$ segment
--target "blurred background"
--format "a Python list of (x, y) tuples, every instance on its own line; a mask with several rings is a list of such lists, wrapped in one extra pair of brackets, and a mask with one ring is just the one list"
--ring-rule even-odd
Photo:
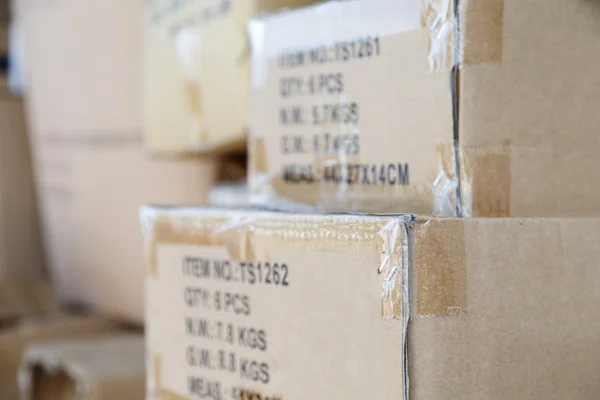
[[(49, 379), (46, 356), (68, 360), (86, 359), (84, 365), (92, 371), (110, 354), (109, 363), (128, 366), (123, 373), (132, 388), (130, 393), (121, 384), (119, 396), (101, 398), (143, 398), (143, 293), (144, 245), (138, 217), (138, 207), (143, 203), (188, 205), (205, 203), (213, 183), (244, 180), (245, 173), (245, 154), (234, 150), (218, 156), (206, 155), (156, 156), (144, 150), (142, 132), (142, 1), (2, 0), (0, 4), (0, 66), (1, 70), (0, 95), (0, 399), (10, 399), (24, 396), (58, 396), (50, 398), (68, 398), (80, 379), (93, 379), (56, 374)], [(25, 359), (26, 347), (40, 340), (81, 339), (88, 334), (96, 340), (78, 346), (59, 344), (32, 354), (29, 364)], [(16, 387), (19, 364), (21, 368), (21, 388)]]
[[(139, 209), (143, 204), (184, 207), (207, 204), (234, 209), (252, 204), (272, 209), (427, 215), (461, 217), (502, 217), (507, 228), (513, 217), (586, 217), (599, 215), (597, 105), (600, 55), (597, 0), (471, 1), (471, 8), (450, 0), (376, 0), (388, 8), (377, 9), (375, 0), (340, 1), (274, 15), (279, 10), (323, 3), (313, 0), (0, 0), (0, 399), (143, 399), (146, 378), (144, 288), (146, 247), (156, 244), (140, 228)], [(480, 363), (495, 363), (524, 381), (537, 372), (520, 348), (531, 348), (525, 330), (536, 331), (536, 342), (556, 343), (537, 304), (548, 306), (543, 291), (519, 293), (531, 301), (535, 318), (520, 327), (521, 314), (495, 308), (516, 328), (511, 359), (500, 342), (464, 343)], [(490, 225), (488, 236), (468, 237), (474, 249), (496, 241), (510, 243), (511, 232)], [(570, 311), (572, 298), (591, 294), (573, 285), (560, 292), (561, 305)], [(572, 253), (582, 254), (597, 247), (591, 237), (570, 239)], [(558, 248), (549, 233), (524, 244), (524, 249)], [(542, 251), (530, 258), (521, 250), (513, 252), (527, 268), (543, 268)], [(549, 365), (573, 366), (556, 351), (542, 351)], [(590, 339), (577, 348), (585, 361), (596, 344)], [(446, 361), (467, 363), (470, 372), (478, 369), (467, 357), (448, 356)], [(502, 381), (499, 392), (512, 381), (490, 372), (490, 382)], [(596, 277), (595, 259), (589, 256), (586, 273)], [(307, 241), (328, 236), (317, 226)], [(579, 330), (585, 317), (564, 329)], [(430, 253), (441, 258), (448, 256), (436, 247)], [(587, 311), (598, 309), (586, 300)], [(173, 226), (182, 222), (171, 214)], [(480, 274), (493, 281), (494, 274)]]

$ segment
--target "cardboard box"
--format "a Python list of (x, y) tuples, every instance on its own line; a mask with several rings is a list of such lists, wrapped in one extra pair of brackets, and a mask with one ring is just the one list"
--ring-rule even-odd
[(174, 6), (170, 0), (146, 1), (145, 44), (144, 120), (148, 147), (152, 152), (182, 153), (193, 152), (222, 152), (245, 147), (248, 126), (249, 76), (250, 57), (246, 26), (247, 20), (254, 15), (287, 7), (294, 7), (314, 3), (319, 0), (218, 0), (187, 2)]
[(5, 87), (0, 84), (0, 131), (0, 283), (14, 282), (41, 281), (45, 278), (43, 250), (40, 232), (38, 211), (34, 186), (28, 137), (22, 101), (12, 96)]
[(366, 0), (330, 3), (252, 20), (250, 27), (253, 56), (250, 144), (250, 180), (259, 203), (305, 206), (333, 211), (400, 212), (471, 216), (587, 216), (600, 214), (600, 192), (596, 175), (600, 145), (596, 131), (600, 118), (592, 105), (600, 102), (599, 73), (600, 36), (595, 17), (600, 16), (600, 3), (592, 1), (533, 0), (494, 0), (480, 1)]
[(59, 303), (53, 289), (47, 281), (41, 278), (29, 277), (29, 279), (17, 280), (8, 280), (0, 281), (0, 328), (3, 323), (12, 321), (17, 318), (55, 311), (59, 309)]
[(137, 210), (143, 203), (172, 204), (203, 204), (218, 173), (218, 160), (210, 158), (149, 158), (143, 145), (141, 106), (142, 43), (141, 36), (142, 4), (136, 2), (59, 0), (50, 2), (27, 2), (20, 12), (24, 29), (28, 78), (28, 105), (35, 157), (37, 180), (49, 266), (62, 300), (94, 306), (103, 312), (139, 323), (143, 322), (143, 239), (139, 230)]
[(92, 316), (71, 316), (61, 313), (51, 313), (43, 315), (22, 319), (17, 322), (0, 328), (0, 399), (19, 399), (19, 388), (17, 384), (17, 376), (20, 364), (26, 347), (39, 341), (54, 339), (70, 339), (76, 337), (81, 338), (98, 335), (108, 332), (118, 332), (118, 326), (104, 318)]
[(517, 398), (562, 399), (566, 398), (591, 399), (597, 398), (600, 342), (599, 276), (597, 265), (600, 258), (600, 219), (477, 219), (418, 218), (414, 216), (307, 215), (250, 211), (144, 208), (141, 215), (149, 246), (147, 293), (148, 393), (152, 397), (191, 399), (199, 396), (229, 398), (251, 394), (290, 399), (478, 399), (511, 400)]
[(126, 334), (107, 334), (93, 338), (70, 340), (56, 340), (35, 344), (27, 349), (19, 374), (19, 383), (21, 391), (21, 399), (28, 400), (38, 399), (43, 400), (73, 399), (98, 400), (144, 400), (145, 386), (144, 340), (142, 335)]

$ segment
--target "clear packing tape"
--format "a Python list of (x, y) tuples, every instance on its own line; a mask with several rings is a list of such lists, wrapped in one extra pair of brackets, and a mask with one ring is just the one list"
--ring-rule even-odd
[(382, 318), (402, 321), (402, 345), (403, 349), (402, 400), (410, 400), (409, 353), (409, 325), (411, 320), (419, 319), (442, 318), (461, 315), (467, 312), (467, 279), (466, 256), (467, 248), (463, 220), (457, 219), (428, 219), (405, 213), (391, 220), (381, 228), (378, 234), (381, 245), (381, 264), (377, 270), (382, 280)]
[[(499, 62), (502, 54), (502, 0), (482, 2), (449, 0), (381, 0), (381, 10), (364, 7), (361, 2), (330, 2), (314, 7), (313, 11), (252, 20), (249, 26), (253, 49), (254, 104), (257, 109), (249, 141), (249, 179), (250, 203), (256, 206), (295, 211), (393, 213), (409, 213), (442, 216), (510, 216), (510, 160), (507, 149), (495, 145), (480, 147), (464, 146), (459, 135), (459, 76), (461, 67)], [(273, 102), (274, 88), (293, 73), (301, 86), (304, 70), (313, 49), (337, 50), (328, 42), (340, 44), (349, 38), (377, 31), (380, 35), (382, 59), (341, 64), (337, 58), (333, 62), (347, 81), (352, 81), (355, 92), (311, 96), (286, 97), (278, 107), (263, 109), (258, 105)], [(354, 103), (362, 111), (363, 103), (393, 101), (393, 107), (368, 114), (366, 110), (355, 123), (334, 123), (323, 129), (288, 130), (272, 123), (275, 117), (262, 115), (273, 110), (281, 111), (290, 104), (309, 111), (322, 103), (343, 106)], [(407, 59), (385, 51), (395, 46), (406, 46), (406, 57), (416, 57), (405, 81), (416, 80), (415, 86), (406, 88), (407, 94), (400, 93), (400, 99), (390, 99), (390, 93), (373, 98), (372, 85), (386, 84), (376, 81), (365, 87), (359, 85), (364, 74), (388, 75), (396, 72), (390, 65), (404, 67)], [(326, 154), (311, 148), (327, 132), (341, 142)], [(314, 31), (288, 37), (276, 34), (284, 27), (302, 26), (309, 19), (314, 23)], [(284, 139), (304, 141), (302, 150), (282, 150)], [(279, 58), (293, 61), (292, 66), (281, 66)], [(389, 130), (389, 126), (400, 126), (398, 134)], [(412, 116), (431, 112), (430, 118)], [(331, 71), (319, 64), (316, 71)], [(348, 21), (363, 21), (359, 25)]]
[(511, 215), (511, 158), (512, 146), (508, 142), (501, 146), (478, 146), (464, 147), (457, 144), (439, 147), (439, 173), (432, 185), (434, 203), (433, 216), (443, 216), (472, 217), (478, 216), (495, 217), (507, 217)]
[[(299, 212), (340, 212), (411, 213), (447, 217), (469, 217), (480, 216), (503, 217), (510, 216), (511, 206), (511, 155), (512, 147), (509, 142), (501, 146), (478, 146), (464, 147), (455, 142), (437, 145), (437, 158), (436, 175), (428, 184), (411, 183), (410, 185), (389, 190), (386, 188), (360, 187), (344, 184), (313, 183), (305, 185), (287, 185), (280, 171), (269, 171), (265, 168), (251, 173), (250, 190), (250, 203), (256, 206)], [(331, 159), (330, 164), (342, 169), (347, 165), (358, 165), (341, 157), (336, 160)], [(317, 166), (323, 161), (316, 161)]]
[[(402, 370), (392, 379), (399, 379), (402, 387), (402, 399), (409, 399), (409, 332), (410, 321), (421, 319), (442, 318), (461, 315), (467, 312), (467, 272), (466, 268), (467, 250), (464, 219), (422, 218), (411, 214), (389, 215), (371, 215), (279, 213), (255, 210), (234, 210), (203, 208), (163, 208), (146, 206), (139, 211), (148, 253), (147, 279), (154, 282), (167, 277), (164, 267), (172, 268), (172, 264), (156, 265), (157, 245), (182, 244), (226, 249), (230, 260), (263, 262), (272, 260), (272, 249), (289, 251), (293, 253), (310, 253), (317, 258), (319, 253), (338, 253), (341, 258), (359, 254), (369, 255), (369, 262), (366, 266), (376, 279), (372, 289), (380, 291), (381, 319), (400, 321), (398, 333), (401, 339)], [(151, 391), (165, 396), (170, 393), (162, 385), (160, 350), (155, 348), (155, 354), (148, 354), (154, 373), (151, 377)], [(306, 279), (313, 285), (324, 285), (335, 290), (345, 290), (311, 273)], [(352, 314), (352, 310), (342, 307), (341, 311)], [(338, 307), (333, 302), (326, 307)], [(316, 263), (328, 262), (316, 259)]]

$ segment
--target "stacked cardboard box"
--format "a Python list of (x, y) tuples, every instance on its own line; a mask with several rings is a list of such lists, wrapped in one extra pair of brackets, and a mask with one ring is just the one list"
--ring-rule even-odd
[(249, 211), (145, 209), (142, 214), (150, 241), (147, 290), (148, 391), (157, 398), (238, 398), (257, 393), (263, 398), (434, 399), (597, 398), (598, 382), (595, 372), (600, 366), (596, 353), (600, 347), (599, 298), (600, 219), (444, 219), (403, 216), (303, 215)]
[(383, 0), (371, 3), (366, 1), (334, 2), (298, 11), (258, 19), (249, 24), (254, 51), (251, 107), (250, 184), (259, 203), (310, 207), (328, 211), (410, 212), (462, 216), (583, 216), (600, 214), (600, 194), (597, 176), (600, 146), (596, 129), (600, 119), (594, 105), (600, 101), (598, 64), (600, 51), (597, 23), (600, 7), (595, 1), (536, 0), (527, 2), (516, 0), (453, 1)]
[(154, 158), (146, 154), (143, 143), (141, 104), (142, 100), (142, 44), (141, 29), (143, 6), (135, 2), (61, 0), (50, 2), (22, 2), (20, 12), (24, 29), (27, 77), (27, 99), (46, 252), (51, 273), (61, 300), (93, 306), (100, 311), (137, 323), (143, 323), (143, 241), (136, 218), (138, 206), (145, 203), (174, 204), (201, 204), (205, 202), (209, 189), (219, 175), (219, 161), (211, 158)]
[(249, 118), (248, 114), (250, 51), (246, 28), (247, 19), (254, 15), (287, 7), (295, 7), (317, 2), (317, 0), (227, 0), (181, 2), (174, 3), (168, 0), (155, 0), (147, 3), (144, 23), (146, 37), (144, 83), (144, 116), (148, 148), (153, 152), (166, 153), (215, 152), (223, 153), (245, 147)]
[[(23, 380), (18, 377), (23, 356), (29, 347), (47, 339), (59, 339), (66, 342), (74, 338), (92, 337), (96, 340), (111, 341), (120, 336), (122, 328), (102, 317), (75, 316), (59, 311), (60, 305), (48, 280), (44, 265), (43, 251), (38, 219), (38, 212), (30, 154), (28, 130), (26, 126), (23, 100), (9, 92), (8, 67), (14, 67), (13, 50), (9, 45), (11, 14), (8, 1), (0, 1), (0, 8), (0, 398), (9, 400), (21, 398), (19, 393), (34, 392), (37, 399), (66, 398), (41, 389), (39, 380)], [(137, 387), (140, 393), (144, 390), (143, 380), (145, 375), (143, 351), (138, 354), (128, 353), (129, 365), (138, 365), (126, 374), (114, 365), (124, 360), (115, 358), (112, 364), (105, 363), (105, 370), (111, 371), (111, 376), (128, 385)], [(144, 338), (138, 333), (128, 333), (131, 342), (142, 348)], [(55, 356), (52, 361), (36, 363), (55, 368), (61, 368)], [(89, 379), (85, 381), (78, 376), (74, 379), (77, 386), (94, 382)], [(125, 398), (114, 396), (95, 396), (98, 400)], [(92, 354), (94, 349), (86, 343), (80, 347)], [(101, 352), (105, 355), (112, 345), (105, 345)], [(79, 370), (87, 365), (84, 361), (75, 366)], [(87, 394), (81, 392), (78, 398), (91, 399)], [(142, 393), (136, 398), (144, 398)]]
[(483, 0), (347, 0), (257, 17), (248, 23), (252, 47), (250, 91), (249, 184), (253, 204), (281, 211), (234, 210), (222, 208), (144, 207), (140, 213), (147, 244), (147, 395), (152, 398), (277, 399), (534, 399), (597, 399), (600, 339), (599, 308), (600, 193), (595, 171), (600, 165), (596, 135), (600, 52), (599, 3), (585, 0)]
[(33, 182), (29, 145), (22, 100), (9, 92), (7, 84), (9, 35), (9, 2), (1, 0), (0, 5), (0, 320), (13, 318), (17, 316), (52, 308), (50, 290), (46, 281), (35, 190)]

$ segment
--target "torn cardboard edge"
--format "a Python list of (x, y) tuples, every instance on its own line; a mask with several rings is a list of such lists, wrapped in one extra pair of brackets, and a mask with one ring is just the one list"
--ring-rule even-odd
[(144, 340), (142, 335), (113, 333), (83, 339), (46, 341), (33, 344), (26, 351), (17, 376), (22, 399), (55, 398), (69, 398), (74, 397), (95, 399), (110, 398), (111, 394), (118, 394), (124, 398), (142, 398), (144, 391), (145, 372), (144, 353)]
[(0, 398), (18, 398), (17, 371), (25, 349), (30, 344), (46, 340), (55, 339), (84, 338), (110, 332), (118, 331), (119, 327), (113, 322), (99, 316), (91, 316), (73, 315), (62, 312), (52, 312), (44, 314), (26, 317), (17, 320), (0, 328), (0, 370), (4, 371), (0, 375)]
[[(327, 215), (281, 213), (265, 211), (242, 211), (199, 208), (192, 209), (178, 208), (160, 208), (145, 206), (140, 209), (143, 230), (152, 255), (158, 245), (173, 243), (226, 247), (231, 255), (247, 261), (249, 255), (262, 259), (260, 250), (251, 249), (257, 237), (268, 238), (269, 245), (286, 246), (297, 249), (297, 241), (305, 245), (300, 249), (315, 251), (321, 250), (370, 252), (379, 256), (379, 264), (373, 266), (373, 272), (381, 276), (381, 316), (385, 319), (396, 319), (402, 321), (403, 374), (402, 379), (404, 399), (408, 400), (409, 392), (408, 355), (408, 330), (412, 318), (445, 318), (467, 313), (466, 243), (464, 221), (457, 219), (442, 219), (418, 217), (412, 214), (382, 215), (333, 214)], [(160, 360), (156, 356), (152, 362), (154, 389), (160, 391)], [(217, 239), (224, 232), (235, 233), (226, 240)], [(155, 266), (151, 265), (150, 270), (153, 277), (159, 276)], [(327, 241), (319, 240), (319, 237), (328, 237)], [(284, 238), (285, 242), (277, 240)]]

